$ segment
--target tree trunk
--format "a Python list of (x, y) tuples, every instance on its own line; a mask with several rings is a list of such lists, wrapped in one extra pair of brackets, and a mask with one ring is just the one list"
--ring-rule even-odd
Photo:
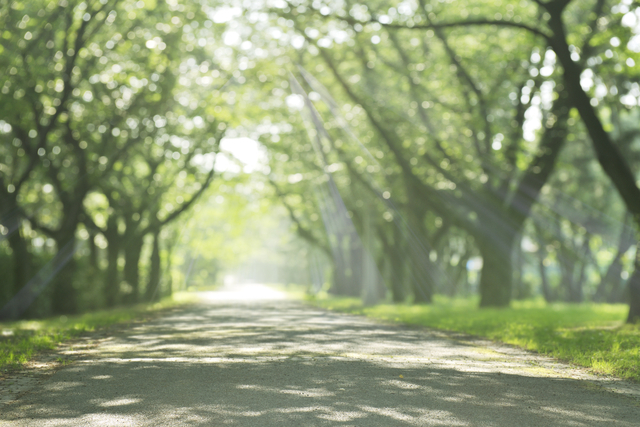
[(522, 239), (522, 235), (518, 235), (518, 236), (514, 245), (514, 277), (515, 299), (522, 300), (530, 297), (530, 291), (524, 281), (523, 273), (524, 267), (524, 256), (521, 244)]
[[(410, 229), (403, 228), (404, 233), (398, 233), (399, 238), (404, 240), (403, 247), (405, 250), (403, 255), (408, 265), (409, 273), (409, 277), (414, 298), (414, 303), (422, 303), (426, 304), (432, 302), (432, 296), (437, 283), (436, 276), (438, 273), (437, 269), (429, 257), (429, 252), (438, 243), (429, 239), (427, 231), (425, 227), (424, 218), (417, 209), (412, 209), (409, 214), (409, 223)], [(444, 234), (439, 232), (440, 237), (436, 237), (435, 240), (439, 240)]]
[(624, 298), (624, 284), (621, 277), (623, 270), (622, 257), (630, 248), (633, 244), (633, 225), (629, 222), (630, 215), (626, 213), (618, 243), (617, 251), (614, 258), (607, 268), (605, 274), (601, 276), (601, 281), (594, 296), (594, 301), (600, 302), (605, 301), (612, 303), (616, 303), (623, 302)]
[(549, 303), (553, 302), (555, 300), (549, 281), (547, 272), (547, 268), (544, 263), (545, 256), (539, 256), (539, 271), (541, 279), (541, 285), (543, 296), (546, 302)]
[(332, 248), (333, 254), (333, 270), (332, 285), (330, 289), (330, 292), (335, 295), (348, 295), (348, 284), (349, 278), (346, 271), (348, 267), (345, 259), (344, 236), (336, 236), (337, 241), (336, 246)]
[[(573, 104), (578, 111), (586, 128), (598, 160), (603, 170), (612, 181), (628, 209), (631, 213), (636, 227), (636, 232), (640, 232), (640, 189), (636, 183), (636, 177), (618, 148), (611, 139), (591, 103), (591, 99), (580, 86), (582, 67), (572, 59), (565, 32), (562, 16), (563, 8), (554, 9), (554, 1), (544, 4), (550, 14), (549, 25), (554, 34), (550, 40), (553, 49), (564, 70), (563, 81), (569, 92)], [(640, 283), (640, 273), (637, 269), (639, 263), (636, 263), (636, 268), (628, 283), (630, 306), (628, 321), (633, 321), (638, 318), (640, 308), (640, 298), (637, 294)]]
[(87, 241), (89, 246), (89, 252), (90, 252), (89, 256), (90, 266), (95, 270), (99, 269), (98, 262), (98, 248), (95, 242), (96, 232), (92, 230), (89, 233), (89, 237)]
[(637, 266), (635, 270), (629, 279), (627, 287), (629, 294), (629, 312), (627, 320), (627, 323), (636, 323), (640, 322), (640, 270)]
[(13, 266), (13, 282), (10, 294), (16, 294), (28, 281), (31, 277), (32, 273), (32, 262), (31, 255), (28, 249), (27, 243), (22, 234), (22, 227), (19, 219), (16, 219), (7, 225), (10, 231), (8, 241), (12, 250)]
[(117, 304), (118, 300), (120, 283), (119, 280), (119, 269), (118, 262), (121, 249), (121, 237), (119, 234), (117, 220), (111, 216), (107, 224), (107, 229), (105, 232), (105, 237), (108, 243), (107, 252), (107, 270), (105, 275), (105, 279), (103, 287), (103, 291), (105, 299), (105, 304), (107, 307), (111, 307)]
[(536, 224), (535, 227), (537, 240), (539, 249), (538, 249), (537, 253), (539, 273), (541, 281), (541, 290), (544, 298), (547, 303), (555, 302), (555, 296), (550, 284), (547, 272), (547, 267), (545, 264), (545, 260), (547, 256), (546, 244), (543, 233), (539, 225)]
[(583, 242), (583, 256), (581, 261), (580, 270), (579, 280), (578, 281), (580, 286), (581, 300), (583, 302), (585, 298), (584, 295), (585, 291), (584, 286), (588, 279), (588, 267), (592, 264), (598, 273), (599, 273), (596, 260), (590, 246), (590, 236), (586, 235)]
[(561, 281), (560, 285), (563, 290), (564, 302), (581, 302), (576, 288), (581, 285), (576, 283), (575, 276), (577, 265), (577, 260), (575, 254), (571, 252), (571, 249), (565, 248), (561, 248), (558, 252), (558, 260), (561, 272)]
[(478, 227), (474, 236), (483, 262), (480, 274), (479, 292), (480, 296), (480, 307), (507, 307), (511, 301), (514, 275), (513, 260), (514, 247), (517, 240), (517, 236), (521, 235), (525, 216), (519, 215), (520, 221), (516, 221), (513, 216), (501, 209), (500, 200), (494, 202), (497, 206), (493, 209), (487, 208), (478, 219)]
[(600, 282), (593, 297), (593, 302), (600, 302), (609, 301), (612, 294), (612, 290), (616, 287), (616, 282), (622, 281), (621, 276), (623, 269), (621, 258), (622, 254), (618, 251), (606, 270), (605, 274), (601, 276)]
[(161, 264), (159, 242), (159, 230), (153, 234), (152, 251), (150, 258), (150, 265), (149, 280), (145, 292), (145, 300), (148, 301), (156, 300), (161, 296), (158, 288), (160, 284), (161, 268)]
[(139, 290), (139, 266), (143, 242), (143, 237), (132, 234), (129, 238), (124, 248), (125, 259), (124, 274), (124, 280), (130, 287), (130, 292), (124, 296), (124, 301), (128, 304), (134, 304), (138, 302), (140, 293)]
[(468, 293), (469, 284), (468, 283), (468, 272), (466, 268), (466, 265), (470, 257), (470, 250), (465, 250), (464, 254), (460, 258), (457, 265), (454, 267), (452, 275), (453, 275), (453, 279), (446, 291), (445, 294), (451, 297), (454, 297), (461, 293), (464, 294)]
[(349, 281), (348, 294), (350, 296), (362, 296), (363, 284), (363, 279), (364, 249), (355, 232), (349, 236), (349, 268), (351, 272), (351, 277)]
[(393, 302), (400, 303), (405, 301), (406, 297), (405, 283), (406, 277), (406, 265), (402, 256), (402, 252), (396, 243), (391, 249), (389, 255), (389, 262), (390, 272), (389, 277)]
[(412, 259), (413, 262), (409, 263), (411, 285), (414, 296), (414, 303), (431, 303), (435, 281), (433, 277), (435, 273), (435, 267), (433, 264), (425, 254), (414, 252), (409, 255)]
[(577, 280), (575, 282), (575, 298), (576, 302), (584, 302), (584, 285), (586, 273), (587, 262), (588, 256), (590, 252), (589, 243), (589, 239), (585, 237), (583, 244), (582, 259), (579, 260), (578, 265), (579, 272)]
[(53, 313), (58, 314), (72, 314), (77, 312), (77, 294), (73, 285), (76, 268), (76, 263), (73, 254), (75, 250), (76, 241), (75, 232), (67, 233), (65, 237), (61, 237), (56, 240), (58, 251), (67, 254), (60, 259), (64, 259), (65, 265), (61, 267), (54, 279), (51, 300), (51, 305)]
[(402, 256), (402, 249), (400, 245), (400, 233), (397, 227), (392, 228), (393, 234), (386, 234), (387, 228), (382, 226), (378, 231), (378, 235), (382, 246), (381, 261), (380, 265), (384, 265), (383, 272), (383, 278), (387, 285), (387, 289), (391, 292), (392, 302), (397, 303), (404, 302), (406, 298), (405, 286), (405, 266)]
[(504, 307), (509, 305), (511, 299), (513, 276), (513, 265), (511, 253), (511, 249), (513, 246), (513, 240), (510, 241), (506, 240), (502, 242), (483, 242), (478, 245), (482, 258), (483, 264), (481, 272), (479, 289), (480, 297), (480, 307)]
[(628, 313), (627, 323), (636, 323), (640, 322), (640, 240), (636, 245), (636, 250), (634, 267), (634, 271), (627, 283), (629, 303), (629, 315)]

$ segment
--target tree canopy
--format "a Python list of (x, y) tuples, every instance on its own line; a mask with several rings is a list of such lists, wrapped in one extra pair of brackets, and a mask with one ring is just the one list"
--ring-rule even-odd
[(304, 282), (319, 290), (361, 297), (370, 304), (382, 299), (429, 304), (434, 294), (479, 295), (479, 306), (507, 306), (513, 298), (543, 297), (547, 300), (629, 302), (629, 321), (640, 319), (640, 143), (638, 123), (640, 47), (640, 5), (631, 0), (373, 1), (369, 2), (284, 0), (239, 3), (222, 1), (41, 0), (29, 2), (11, 1), (0, 6), (0, 88), (0, 264), (5, 272), (0, 289), (4, 317), (68, 312), (155, 299), (178, 286), (212, 283), (230, 274), (256, 280)]

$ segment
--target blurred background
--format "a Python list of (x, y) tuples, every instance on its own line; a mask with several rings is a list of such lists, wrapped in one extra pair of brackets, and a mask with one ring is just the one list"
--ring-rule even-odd
[(5, 319), (73, 313), (156, 300), (175, 291), (244, 282), (303, 285), (310, 292), (360, 297), (367, 305), (382, 301), (428, 303), (437, 295), (476, 299), (483, 308), (507, 306), (516, 299), (630, 304), (629, 321), (640, 317), (639, 233), (640, 229), (640, 4), (630, 0), (368, 1), (86, 0), (9, 0), (0, 4), (0, 316)]

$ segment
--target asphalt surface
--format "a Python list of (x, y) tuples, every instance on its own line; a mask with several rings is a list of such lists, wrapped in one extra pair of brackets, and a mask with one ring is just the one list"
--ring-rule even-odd
[(175, 310), (164, 316), (130, 328), (101, 341), (95, 348), (85, 350), (74, 362), (0, 403), (0, 426), (417, 426), (640, 426), (640, 391), (637, 385), (590, 375), (584, 371), (514, 348), (435, 331), (376, 323), (361, 317), (326, 312), (284, 299), (282, 294), (259, 285), (246, 285), (204, 295), (200, 304)]

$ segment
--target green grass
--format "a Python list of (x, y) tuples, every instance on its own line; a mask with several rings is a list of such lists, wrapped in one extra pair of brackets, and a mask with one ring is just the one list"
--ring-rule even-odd
[(387, 321), (423, 326), (475, 335), (515, 345), (589, 368), (596, 372), (640, 382), (640, 325), (624, 325), (628, 307), (621, 304), (566, 304), (562, 303), (546, 304), (544, 300), (514, 301), (510, 308), (494, 309), (478, 309), (477, 299), (451, 299), (437, 296), (432, 305), (382, 304), (365, 308), (358, 298), (331, 297), (326, 295), (306, 298), (310, 303), (327, 309), (358, 314)]
[(193, 301), (192, 293), (180, 292), (157, 303), (140, 304), (132, 307), (120, 308), (98, 311), (75, 316), (62, 316), (39, 320), (27, 320), (11, 322), (0, 322), (0, 373), (19, 368), (39, 352), (53, 349), (61, 343), (83, 333), (97, 330), (114, 324), (130, 322), (147, 316), (164, 309)]

